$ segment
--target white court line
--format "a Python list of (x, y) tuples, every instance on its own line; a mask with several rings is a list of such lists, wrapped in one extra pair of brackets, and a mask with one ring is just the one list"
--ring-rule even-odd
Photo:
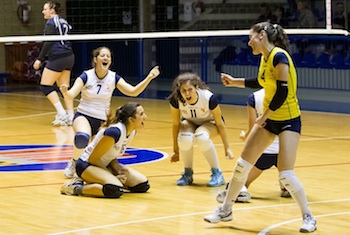
[[(303, 219), (299, 218), (301, 219), (296, 219), (287, 221), (272, 225), (259, 232), (258, 235), (264, 235), (271, 230), (286, 224), (292, 223), (297, 221), (301, 221)], [(341, 215), (350, 214), (350, 212), (340, 212), (336, 213), (326, 214), (315, 216), (313, 217), (319, 218), (332, 216), (336, 216)]]
[[(117, 223), (90, 227), (78, 229), (62, 232), (52, 233), (48, 235), (57, 235), (73, 233), (89, 231), (98, 229), (102, 229), (119, 226), (132, 224), (143, 223), (152, 221), (156, 221), (169, 219), (176, 218), (193, 216), (212, 213), (212, 211), (208, 211), (204, 212), (200, 212), (184, 214), (172, 215), (152, 218), (139, 220), (135, 220)], [(260, 209), (271, 208), (284, 207), (293, 206), (297, 206), (297, 204), (295, 203), (290, 203), (286, 204), (274, 205), (260, 206), (250, 207), (236, 208), (235, 211), (246, 210)], [(315, 204), (332, 203), (339, 202), (350, 201), (350, 198), (345, 198), (347, 199), (327, 200), (323, 201), (309, 202), (309, 204)], [(302, 219), (296, 219), (294, 220), (290, 220), (290, 222), (301, 220)], [(323, 217), (327, 215), (322, 215), (320, 216), (315, 216), (318, 217)], [(346, 213), (350, 213), (350, 212), (346, 212)], [(331, 215), (333, 214), (328, 214)], [(282, 222), (285, 223), (287, 222)]]

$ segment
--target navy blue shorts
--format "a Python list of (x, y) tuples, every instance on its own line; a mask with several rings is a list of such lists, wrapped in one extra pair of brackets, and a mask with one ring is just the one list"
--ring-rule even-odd
[(282, 121), (277, 121), (268, 119), (266, 120), (266, 124), (264, 128), (270, 132), (274, 134), (278, 135), (282, 132), (287, 130), (299, 133), (300, 135), (301, 131), (301, 120), (300, 116), (298, 117), (290, 120)]
[(273, 154), (263, 153), (254, 166), (261, 170), (266, 170), (272, 167), (272, 166), (276, 166), (277, 168), (277, 160), (278, 154)]
[(76, 162), (76, 172), (79, 177), (81, 177), (82, 174), (91, 164), (87, 162), (80, 159), (79, 158)]
[(104, 120), (99, 119), (91, 117), (87, 115), (77, 112), (76, 112), (73, 120), (80, 116), (84, 116), (88, 121), (90, 125), (92, 134), (92, 136), (96, 135), (101, 125), (104, 121)]
[(72, 54), (71, 55), (60, 58), (59, 58), (52, 60), (48, 60), (45, 66), (45, 67), (49, 69), (57, 72), (61, 72), (65, 70), (67, 70), (71, 71), (74, 65), (75, 61), (75, 56), (76, 55)]

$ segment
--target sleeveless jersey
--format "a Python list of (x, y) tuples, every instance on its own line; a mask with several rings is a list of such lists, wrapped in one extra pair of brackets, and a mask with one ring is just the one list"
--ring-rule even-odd
[(103, 79), (99, 79), (96, 74), (94, 68), (83, 72), (79, 77), (83, 80), (84, 84), (81, 92), (81, 96), (80, 103), (77, 108), (77, 111), (81, 113), (97, 119), (106, 120), (110, 109), (110, 104), (112, 95), (117, 83), (121, 77), (114, 72), (109, 70), (107, 74)]
[(91, 143), (87, 146), (82, 154), (81, 153), (80, 159), (88, 162), (88, 160), (91, 154), (96, 146), (105, 134), (105, 130), (112, 128), (118, 128), (120, 131), (120, 136), (116, 143), (102, 156), (101, 155), (101, 160), (104, 166), (108, 166), (112, 160), (116, 159), (118, 156), (122, 156), (125, 152), (126, 149), (129, 144), (133, 139), (136, 133), (135, 129), (129, 136), (125, 136), (127, 132), (126, 127), (123, 123), (119, 122), (117, 123), (112, 125), (107, 128), (104, 128), (100, 130), (99, 131), (94, 138)]
[[(260, 89), (249, 96), (248, 100), (248, 104), (253, 107), (256, 111), (258, 116), (261, 116), (263, 113), (263, 102), (265, 94), (265, 93), (264, 89)], [(264, 153), (271, 154), (278, 154), (279, 150), (279, 144), (278, 137), (276, 137), (272, 144), (269, 146), (267, 148), (264, 152)]]
[(297, 76), (293, 61), (287, 52), (281, 48), (275, 47), (270, 53), (270, 54), (266, 61), (262, 56), (259, 69), (258, 77), (258, 81), (261, 86), (265, 89), (265, 96), (263, 106), (265, 111), (268, 108), (276, 92), (276, 86), (275, 67), (273, 63), (274, 58), (277, 53), (283, 53), (287, 57), (289, 65), (288, 84), (288, 94), (286, 99), (282, 105), (269, 116), (269, 119), (278, 121), (289, 120), (297, 117), (301, 115), (297, 97), (296, 93), (297, 89)]
[[(198, 89), (197, 91), (198, 97), (198, 99), (196, 103), (191, 105), (186, 103), (184, 105), (182, 102), (178, 102), (178, 107), (174, 107), (180, 109), (181, 117), (195, 124), (196, 125), (201, 125), (209, 121), (214, 121), (214, 118), (212, 112), (211, 114), (210, 106), (209, 104), (212, 97), (213, 97), (213, 93), (211, 91), (203, 89)], [(212, 108), (212, 109), (216, 107), (217, 106), (213, 107)]]

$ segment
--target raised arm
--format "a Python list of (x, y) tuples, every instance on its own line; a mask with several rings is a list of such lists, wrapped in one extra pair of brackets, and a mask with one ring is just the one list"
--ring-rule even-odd
[(134, 86), (129, 83), (124, 80), (126, 79), (120, 78), (120, 79), (117, 84), (117, 89), (123, 93), (125, 95), (135, 97), (142, 93), (146, 88), (150, 82), (160, 74), (159, 67), (160, 66), (155, 66), (144, 79), (135, 86)]

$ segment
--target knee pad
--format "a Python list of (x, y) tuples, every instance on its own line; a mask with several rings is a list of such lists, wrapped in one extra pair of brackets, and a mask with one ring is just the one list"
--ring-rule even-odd
[(105, 184), (102, 189), (103, 191), (104, 196), (107, 198), (119, 198), (123, 193), (123, 188), (119, 186), (111, 184)]
[(77, 132), (75, 136), (74, 141), (75, 146), (79, 149), (85, 148), (88, 144), (90, 140), (90, 136), (88, 134), (81, 132)]
[(129, 190), (134, 193), (144, 193), (148, 191), (150, 187), (149, 182), (147, 181), (142, 183), (141, 183), (132, 187), (129, 187)]
[(180, 149), (183, 150), (190, 150), (193, 146), (194, 137), (193, 133), (189, 132), (180, 132), (178, 136), (178, 144)]
[(40, 87), (43, 93), (47, 96), (52, 92), (55, 91), (54, 87), (49, 85), (40, 85)]
[(198, 146), (201, 150), (202, 151), (208, 151), (213, 145), (213, 143), (211, 139), (210, 138), (210, 134), (205, 131), (197, 133), (194, 136), (195, 141)]
[(294, 172), (294, 170), (284, 170), (286, 171), (281, 171), (279, 175), (280, 181), (285, 188), (292, 194), (299, 191), (303, 186), (295, 175)]
[(253, 165), (248, 162), (241, 157), (237, 160), (237, 162), (233, 170), (233, 174), (232, 178), (237, 182), (245, 182), (251, 169), (252, 169)]

